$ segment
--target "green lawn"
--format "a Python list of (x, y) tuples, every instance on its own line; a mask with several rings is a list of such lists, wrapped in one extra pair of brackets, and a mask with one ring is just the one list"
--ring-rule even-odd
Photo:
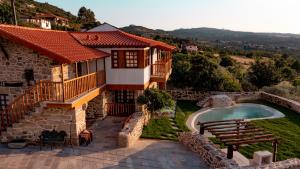
[[(191, 114), (199, 109), (196, 105), (195, 103), (184, 101), (177, 101), (176, 111), (175, 118), (173, 119), (166, 118), (156, 119), (151, 119), (149, 124), (143, 128), (142, 138), (164, 139), (171, 140), (177, 140), (177, 137), (176, 133), (179, 132), (184, 131), (188, 131), (188, 128), (185, 126), (185, 122), (189, 115)], [(171, 121), (173, 121), (173, 122), (178, 129), (173, 129), (172, 126)]]
[[(278, 148), (277, 160), (284, 160), (290, 158), (300, 158), (300, 114), (297, 113), (290, 110), (274, 104), (269, 103), (265, 101), (256, 101), (255, 103), (263, 104), (277, 109), (286, 115), (286, 117), (277, 119), (261, 120), (253, 121), (256, 125), (261, 127), (265, 129), (273, 134), (281, 138)], [(252, 158), (253, 152), (261, 150), (268, 150), (272, 153), (272, 147), (271, 143), (258, 143), (260, 144), (248, 145), (250, 146), (241, 147), (239, 151), (248, 158)], [(213, 142), (218, 143), (217, 139), (211, 139)]]
[[(280, 143), (278, 147), (278, 151), (277, 160), (284, 160), (290, 158), (300, 158), (300, 114), (297, 113), (285, 108), (269, 103), (265, 101), (256, 101), (255, 103), (263, 104), (277, 109), (286, 115), (286, 117), (278, 119), (265, 120), (261, 120), (253, 121), (255, 124), (266, 129), (268, 131), (281, 138)], [(186, 101), (177, 101), (176, 114), (175, 119), (171, 119), (175, 123), (178, 128), (178, 130), (173, 129), (169, 118), (156, 119), (152, 119), (149, 125), (144, 128), (143, 132), (142, 137), (147, 138), (164, 139), (173, 140), (177, 140), (176, 132), (181, 131), (188, 131), (188, 129), (185, 125), (185, 122), (188, 116), (199, 109), (194, 103)], [(272, 147), (271, 143), (262, 143), (241, 147), (239, 151), (248, 158), (252, 158), (253, 151), (268, 150), (272, 153)], [(217, 139), (211, 138), (215, 143), (219, 143)]]

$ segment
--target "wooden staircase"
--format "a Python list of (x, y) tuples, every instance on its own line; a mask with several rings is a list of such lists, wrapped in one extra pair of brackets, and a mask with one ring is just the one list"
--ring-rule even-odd
[(105, 85), (105, 71), (100, 71), (83, 76), (62, 82), (42, 81), (38, 82), (33, 86), (24, 91), (24, 93), (19, 96), (12, 101), (4, 110), (0, 110), (0, 136), (11, 127), (17, 126), (19, 122), (25, 119), (30, 117), (34, 113), (42, 111), (43, 107), (43, 102), (47, 101), (52, 102), (58, 102), (63, 103), (67, 101), (75, 98), (85, 93), (87, 93), (101, 86)]

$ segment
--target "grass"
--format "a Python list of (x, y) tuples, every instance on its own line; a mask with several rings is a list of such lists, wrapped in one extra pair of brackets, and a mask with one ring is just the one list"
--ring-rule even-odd
[(155, 119), (151, 119), (148, 125), (144, 127), (141, 138), (161, 139), (172, 140), (177, 140), (176, 133), (176, 132), (172, 127), (171, 123), (170, 123), (169, 119), (164, 117), (165, 118)]
[[(179, 101), (177, 102), (175, 118), (172, 119), (166, 118), (155, 119), (151, 119), (149, 124), (143, 128), (142, 138), (160, 139), (173, 140), (177, 140), (177, 132), (186, 131), (190, 130), (186, 127), (185, 122), (187, 119), (189, 115), (193, 113), (199, 109), (196, 105), (195, 103), (186, 101)], [(173, 130), (171, 121), (174, 121), (173, 122), (178, 129), (174, 129)]]
[[(253, 102), (256, 103), (263, 104), (275, 108), (285, 114), (286, 117), (277, 119), (261, 120), (253, 121), (257, 126), (261, 127), (270, 132), (276, 136), (280, 137), (280, 142), (278, 148), (277, 160), (283, 160), (291, 158), (300, 158), (300, 114), (280, 106), (264, 101), (259, 101)], [(252, 158), (253, 152), (261, 150), (267, 150), (272, 152), (272, 147), (271, 143), (268, 142), (264, 143), (255, 144), (241, 147), (240, 148), (239, 152), (248, 158)], [(211, 138), (212, 141), (217, 144), (221, 143), (215, 138)], [(225, 146), (221, 144), (221, 147)]]
[(177, 104), (176, 110), (176, 114), (175, 119), (176, 123), (181, 130), (184, 131), (189, 131), (189, 130), (185, 124), (188, 117), (193, 113), (199, 110), (200, 108), (198, 106), (197, 107), (195, 102), (185, 101), (178, 101)]

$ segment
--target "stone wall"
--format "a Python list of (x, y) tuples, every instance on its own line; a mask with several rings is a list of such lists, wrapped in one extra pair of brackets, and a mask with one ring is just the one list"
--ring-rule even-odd
[(75, 145), (78, 145), (78, 136), (80, 132), (86, 129), (85, 110), (80, 107), (69, 110), (61, 108), (45, 108), (41, 107), (39, 111), (36, 112), (29, 116), (25, 116), (25, 119), (24, 119), (18, 123), (13, 124), (13, 127), (8, 128), (6, 133), (2, 134), (1, 142), (5, 142), (20, 138), (25, 139), (32, 141), (36, 141), (43, 130), (52, 130), (54, 129), (58, 131), (64, 131), (68, 134), (67, 139), (71, 138), (70, 137), (70, 128), (71, 130), (72, 143)]
[(107, 112), (105, 110), (105, 104), (112, 101), (111, 98), (112, 100), (111, 92), (107, 91), (105, 91), (100, 95), (95, 98), (88, 103), (88, 107), (86, 111), (87, 114), (86, 115), (87, 118), (95, 119), (100, 118), (105, 118), (107, 116)]
[[(8, 94), (10, 101), (15, 97), (22, 93), (30, 84), (28, 84), (25, 78), (25, 69), (32, 69), (34, 74), (34, 80), (37, 81), (42, 80), (46, 80), (61, 81), (61, 75), (60, 66), (55, 65), (53, 60), (48, 58), (47, 56), (41, 55), (34, 51), (28, 48), (13, 42), (7, 40), (0, 37), (0, 42), (4, 49), (8, 55), (8, 59), (2, 51), (0, 51), (0, 82), (23, 82), (23, 86), (19, 87), (8, 87), (0, 86), (0, 94)], [(73, 71), (74, 66), (70, 65), (64, 65), (64, 75), (65, 79), (74, 78), (74, 69)], [(30, 81), (31, 85), (35, 82), (31, 82)]]
[(282, 161), (279, 161), (271, 164), (258, 167), (246, 168), (249, 169), (255, 169), (253, 168), (258, 169), (256, 168), (261, 169), (270, 169), (274, 168), (279, 169), (299, 169), (300, 167), (300, 159), (294, 158), (295, 159), (290, 159)]
[(221, 151), (219, 147), (211, 142), (206, 138), (196, 133), (186, 132), (182, 132), (184, 133), (180, 133), (178, 138), (180, 142), (194, 152), (200, 155), (201, 158), (212, 168), (236, 169), (240, 168), (239, 167), (237, 163), (233, 160), (227, 158), (225, 153)]
[(213, 95), (227, 95), (233, 99), (234, 101), (238, 101), (247, 100), (257, 99), (260, 97), (260, 93), (258, 92), (219, 92), (215, 91), (205, 92), (196, 91), (180, 89), (175, 89), (177, 90), (168, 90), (166, 91), (172, 95), (174, 99), (179, 100), (196, 101), (200, 101)]
[(143, 129), (144, 125), (148, 124), (149, 118), (150, 120), (150, 115), (148, 112), (144, 111), (145, 112), (137, 112), (131, 115), (127, 120), (124, 125), (124, 126), (120, 133), (119, 131), (118, 141), (118, 145), (121, 147), (129, 147), (133, 146), (138, 139), (139, 139), (142, 134)]
[(274, 103), (295, 111), (299, 113), (300, 113), (300, 103), (295, 101), (291, 100), (275, 95), (263, 92), (261, 94), (261, 98), (272, 103)]

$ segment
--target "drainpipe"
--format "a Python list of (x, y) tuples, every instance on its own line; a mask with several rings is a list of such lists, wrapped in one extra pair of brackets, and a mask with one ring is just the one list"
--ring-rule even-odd
[(18, 25), (17, 20), (16, 12), (15, 5), (15, 0), (11, 0), (11, 6), (12, 10), (11, 8), (13, 17), (13, 23), (14, 25)]

